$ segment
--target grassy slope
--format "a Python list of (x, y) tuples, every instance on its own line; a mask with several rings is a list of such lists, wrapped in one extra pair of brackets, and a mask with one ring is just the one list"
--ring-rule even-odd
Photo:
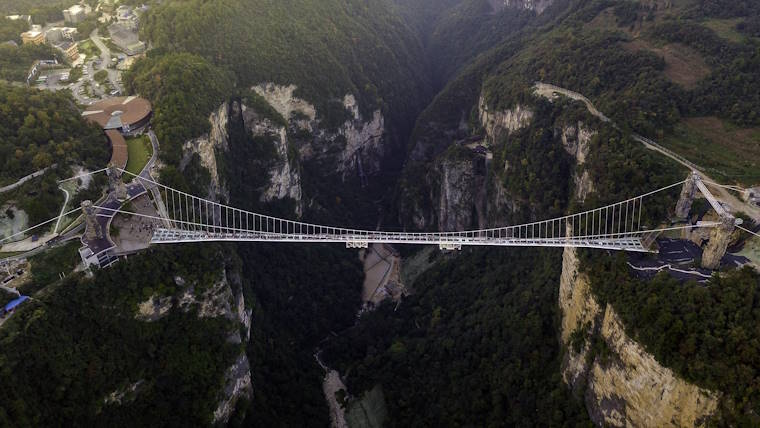
[(152, 146), (148, 137), (144, 135), (136, 138), (131, 138), (127, 140), (128, 152), (128, 162), (126, 168), (127, 171), (134, 174), (139, 174), (147, 163), (152, 155)]
[(696, 164), (704, 167), (706, 173), (718, 180), (729, 183), (737, 182), (748, 187), (760, 183), (760, 128), (740, 128), (714, 117), (687, 118), (677, 125), (672, 133), (668, 134), (662, 141), (664, 145), (682, 155)]

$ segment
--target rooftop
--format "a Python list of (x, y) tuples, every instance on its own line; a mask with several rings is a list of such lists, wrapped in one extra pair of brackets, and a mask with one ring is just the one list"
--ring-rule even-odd
[[(96, 122), (105, 129), (116, 129), (121, 128), (123, 124), (127, 124), (131, 125), (141, 121), (151, 113), (151, 106), (149, 102), (143, 98), (131, 96), (132, 97), (115, 97), (100, 101), (88, 107), (82, 115), (88, 119)], [(121, 112), (121, 114), (113, 114), (117, 112)]]

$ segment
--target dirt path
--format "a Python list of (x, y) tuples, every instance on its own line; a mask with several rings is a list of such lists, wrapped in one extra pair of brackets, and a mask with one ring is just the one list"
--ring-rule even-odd
[(365, 276), (363, 284), (362, 295), (362, 299), (364, 303), (371, 302), (377, 305), (389, 295), (386, 291), (386, 286), (391, 283), (400, 284), (400, 270), (401, 258), (386, 244), (373, 244), (365, 251), (362, 259), (363, 263)]

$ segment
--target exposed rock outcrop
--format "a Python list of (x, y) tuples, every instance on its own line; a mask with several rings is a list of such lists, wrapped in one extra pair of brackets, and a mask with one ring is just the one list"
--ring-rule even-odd
[[(267, 185), (262, 189), (261, 200), (267, 202), (288, 198), (296, 201), (296, 214), (300, 216), (302, 212), (302, 194), (301, 177), (297, 160), (293, 158), (294, 154), (290, 149), (290, 143), (286, 127), (275, 123), (271, 120), (262, 116), (246, 106), (233, 103), (233, 108), (238, 109), (235, 113), (241, 115), (246, 132), (253, 137), (267, 137), (274, 143), (276, 153), (268, 167), (269, 177)], [(289, 105), (283, 111), (293, 113), (294, 105)], [(278, 103), (286, 100), (276, 99)]]
[[(211, 318), (222, 317), (239, 323), (227, 333), (227, 341), (238, 344), (250, 340), (252, 309), (246, 307), (239, 273), (233, 270), (228, 271), (224, 269), (214, 283), (198, 291), (202, 284), (187, 283), (179, 276), (175, 277), (175, 284), (182, 289), (175, 296), (153, 297), (139, 304), (136, 319), (147, 322), (154, 322), (169, 314), (170, 310), (180, 310), (186, 312), (196, 309), (198, 318)], [(225, 384), (213, 415), (215, 425), (226, 423), (234, 410), (238, 400), (244, 397), (249, 399), (253, 393), (249, 361), (243, 349), (224, 374)], [(124, 391), (116, 391), (105, 400), (120, 401), (124, 395)], [(137, 389), (138, 384), (130, 389), (133, 396)], [(244, 327), (244, 337), (241, 337), (241, 329), (236, 326)]]
[(295, 97), (294, 93), (297, 89), (297, 85), (291, 85), (285, 86), (272, 83), (265, 83), (253, 87), (252, 89), (266, 100), (280, 115), (287, 120), (291, 119), (294, 113), (299, 113), (303, 115), (311, 121), (316, 120), (316, 110), (313, 105), (302, 99)]
[(492, 111), (488, 106), (486, 102), (485, 97), (481, 95), (478, 106), (479, 108), (479, 119), (491, 143), (501, 136), (516, 131), (529, 125), (534, 115), (533, 111), (524, 106), (518, 105), (511, 109), (500, 111)]
[(223, 424), (227, 422), (235, 408), (237, 401), (242, 397), (251, 398), (253, 389), (251, 377), (249, 360), (243, 351), (238, 357), (234, 364), (228, 368), (225, 374), (225, 385), (222, 398), (213, 414), (214, 424)]
[(682, 219), (686, 219), (689, 215), (694, 199), (697, 189), (696, 181), (690, 176), (684, 184), (683, 186), (676, 206), (675, 213), (676, 218)]
[(228, 151), (229, 143), (228, 123), (229, 119), (229, 104), (223, 103), (216, 111), (211, 113), (209, 120), (211, 127), (210, 132), (192, 140), (186, 142), (183, 146), (183, 158), (180, 164), (180, 169), (184, 169), (195, 152), (200, 156), (201, 165), (208, 170), (211, 178), (211, 182), (209, 190), (209, 197), (215, 198), (221, 195), (228, 197), (227, 191), (224, 187), (223, 181), (220, 177), (218, 167), (216, 155), (218, 151)]
[(485, 158), (477, 156), (472, 159), (445, 159), (437, 165), (436, 169), (440, 177), (440, 183), (437, 214), (439, 230), (444, 231), (456, 231), (469, 229), (477, 225), (485, 224)]
[(310, 103), (293, 95), (297, 89), (294, 85), (284, 86), (268, 83), (252, 88), (260, 95), (289, 123), (289, 127), (295, 131), (307, 131), (311, 138), (300, 140), (297, 145), (299, 153), (304, 161), (315, 159), (326, 160), (337, 172), (341, 173), (344, 180), (350, 175), (356, 174), (365, 178), (380, 171), (382, 163), (388, 153), (384, 117), (380, 110), (375, 110), (369, 119), (362, 117), (358, 102), (353, 94), (346, 94), (342, 100), (342, 105), (348, 115), (343, 124), (334, 129), (326, 129), (318, 118), (317, 109)]
[[(623, 426), (702, 426), (717, 409), (719, 394), (698, 387), (679, 378), (669, 369), (661, 365), (639, 344), (627, 336), (622, 323), (611, 305), (600, 306), (591, 292), (589, 279), (577, 270), (579, 265), (575, 249), (566, 248), (563, 257), (563, 267), (560, 285), (559, 302), (562, 315), (561, 340), (567, 349), (562, 367), (563, 379), (579, 394), (583, 395), (590, 416), (596, 425)], [(591, 343), (593, 337), (604, 342), (612, 356), (605, 358), (593, 354)], [(580, 338), (586, 338), (580, 346), (578, 342)]]
[(586, 127), (582, 121), (575, 124), (566, 126), (562, 129), (561, 136), (564, 149), (569, 154), (576, 160), (576, 170), (573, 177), (575, 188), (575, 197), (583, 202), (589, 194), (594, 191), (594, 187), (589, 172), (583, 168), (590, 151), (590, 145), (593, 138), (598, 132)]
[(489, 0), (494, 8), (496, 10), (500, 10), (506, 7), (511, 7), (526, 10), (531, 10), (539, 14), (543, 13), (547, 8), (553, 4), (554, 0)]
[(721, 218), (719, 226), (712, 229), (709, 240), (703, 251), (702, 258), (702, 267), (708, 269), (717, 269), (720, 265), (721, 260), (726, 253), (727, 249), (733, 238), (733, 234), (736, 229), (735, 224), (735, 219), (732, 215)]

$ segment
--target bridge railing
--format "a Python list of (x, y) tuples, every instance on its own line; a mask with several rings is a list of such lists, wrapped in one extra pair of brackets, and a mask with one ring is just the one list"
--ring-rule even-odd
[(159, 218), (169, 224), (169, 229), (192, 236), (203, 234), (213, 239), (223, 236), (244, 236), (250, 239), (256, 235), (263, 240), (272, 239), (301, 239), (343, 241), (347, 242), (400, 241), (443, 243), (506, 241), (549, 242), (590, 239), (600, 240), (609, 239), (626, 239), (639, 236), (648, 228), (642, 224), (642, 212), (646, 197), (682, 185), (683, 181), (615, 204), (553, 219), (510, 226), (451, 232), (385, 232), (321, 225), (285, 219), (243, 210), (192, 195), (139, 176), (134, 177), (148, 186), (155, 187), (167, 219)]

